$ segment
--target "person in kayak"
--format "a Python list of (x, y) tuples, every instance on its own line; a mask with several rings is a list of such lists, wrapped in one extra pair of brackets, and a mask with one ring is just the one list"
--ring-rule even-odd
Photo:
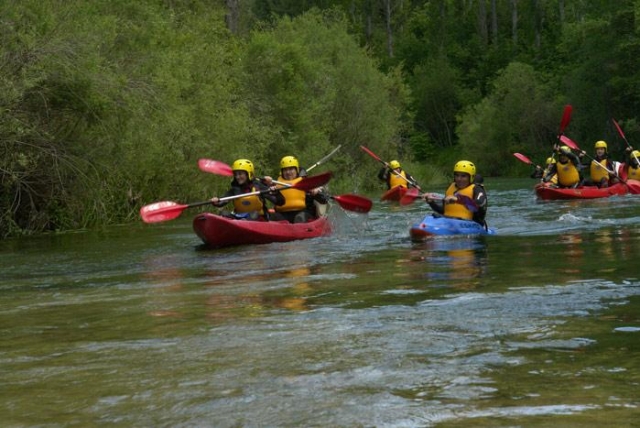
[[(317, 218), (316, 202), (322, 205), (328, 204), (328, 198), (323, 187), (319, 187), (306, 192), (298, 189), (281, 189), (280, 192), (284, 195), (285, 203), (275, 207), (275, 214), (272, 219), (280, 220), (284, 219), (292, 223), (303, 223), (313, 219)], [(300, 168), (299, 162), (297, 158), (293, 156), (284, 156), (280, 162), (280, 175), (277, 180), (278, 182), (293, 185), (300, 181), (307, 175), (305, 170)]]
[(467, 160), (460, 160), (454, 165), (453, 172), (453, 181), (446, 190), (444, 198), (439, 198), (429, 192), (422, 196), (425, 200), (434, 211), (447, 217), (451, 217), (474, 221), (486, 227), (487, 227), (485, 219), (486, 215), (488, 202), (486, 192), (482, 183), (483, 179), (477, 174), (475, 164)]
[(388, 189), (398, 186), (401, 186), (406, 188), (413, 187), (420, 187), (412, 176), (402, 169), (401, 164), (396, 160), (391, 160), (389, 164), (381, 169), (378, 174), (378, 179), (386, 183)]
[[(273, 185), (271, 177), (267, 176), (260, 180), (255, 177), (253, 162), (247, 159), (238, 159), (232, 163), (233, 178), (230, 189), (222, 197), (235, 196), (260, 191), (260, 194), (248, 195), (241, 198), (237, 198), (232, 200), (234, 208), (233, 212), (225, 209), (220, 212), (221, 215), (226, 217), (253, 220), (269, 220), (269, 214), (266, 202), (268, 201), (277, 207), (285, 204), (285, 199), (281, 192)], [(219, 197), (215, 197), (210, 200), (213, 205), (220, 208), (225, 206), (229, 201), (221, 202)]]
[[(542, 179), (549, 171), (551, 167), (556, 161), (554, 157), (548, 157), (545, 162), (545, 166), (544, 168), (539, 165), (535, 165), (535, 167), (530, 177), (536, 179)], [(557, 177), (553, 177), (551, 181), (554, 185), (557, 181)]]
[(582, 181), (581, 165), (579, 157), (571, 151), (569, 147), (565, 145), (557, 147), (558, 157), (556, 163), (551, 166), (548, 172), (543, 178), (543, 183), (548, 183), (552, 181), (554, 175), (557, 175), (557, 187), (562, 188), (575, 188), (581, 185)]
[(624, 163), (620, 167), (620, 177), (624, 180), (632, 179), (635, 180), (640, 180), (640, 151), (634, 149), (630, 146), (626, 149), (627, 157)]
[[(605, 141), (601, 140), (595, 143), (594, 147), (595, 151), (595, 155), (587, 165), (589, 166), (590, 179), (584, 180), (583, 185), (590, 186), (596, 186), (600, 188), (606, 188), (618, 182), (618, 180), (615, 174), (615, 167), (613, 163), (608, 157), (607, 144)], [(587, 154), (582, 150), (579, 154), (580, 159)]]

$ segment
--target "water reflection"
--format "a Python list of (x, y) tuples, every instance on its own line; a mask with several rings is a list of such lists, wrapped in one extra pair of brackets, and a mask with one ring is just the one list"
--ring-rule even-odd
[(444, 239), (430, 239), (423, 242), (413, 244), (411, 258), (425, 263), (425, 269), (422, 273), (422, 277), (435, 282), (439, 286), (445, 286), (457, 289), (464, 289), (468, 290), (476, 288), (479, 284), (479, 279), (486, 273), (487, 259), (487, 245), (484, 237), (452, 237)]

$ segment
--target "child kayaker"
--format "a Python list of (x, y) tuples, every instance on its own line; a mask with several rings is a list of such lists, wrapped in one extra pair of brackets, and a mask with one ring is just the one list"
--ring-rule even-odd
[[(272, 178), (268, 176), (259, 181), (255, 176), (253, 163), (247, 159), (238, 159), (232, 163), (233, 179), (230, 189), (222, 197), (235, 196), (259, 191), (263, 192), (259, 194), (248, 195), (241, 198), (237, 198), (232, 200), (234, 208), (233, 212), (226, 210), (222, 210), (220, 214), (226, 217), (247, 219), (252, 220), (269, 219), (268, 209), (265, 202), (268, 201), (277, 207), (285, 204), (285, 199), (281, 192), (272, 183)], [(220, 202), (220, 197), (215, 197), (211, 199), (212, 204), (217, 207), (223, 207), (230, 201)]]
[[(589, 180), (585, 180), (583, 184), (589, 186), (596, 186), (600, 188), (606, 188), (613, 184), (617, 183), (618, 179), (614, 173), (615, 171), (613, 163), (608, 157), (607, 144), (605, 141), (601, 140), (595, 143), (594, 147), (595, 151), (595, 155), (587, 165), (589, 165), (590, 178)], [(580, 158), (584, 157), (587, 153), (585, 151), (581, 151), (579, 155)]]
[[(272, 217), (279, 220), (284, 219), (292, 223), (303, 223), (317, 218), (316, 202), (325, 206), (328, 202), (328, 197), (325, 192), (323, 187), (319, 187), (306, 192), (298, 189), (281, 189), (280, 192), (284, 195), (285, 203), (275, 207), (276, 214)], [(306, 174), (305, 170), (300, 168), (299, 162), (297, 158), (293, 156), (284, 156), (280, 162), (280, 175), (277, 180), (278, 182), (293, 185), (301, 181)]]
[(634, 180), (640, 180), (640, 151), (632, 149), (634, 148), (630, 146), (626, 150), (627, 158), (620, 168), (620, 175), (623, 180), (633, 179)]
[(422, 196), (434, 211), (445, 216), (450, 217), (472, 220), (486, 227), (485, 219), (487, 210), (487, 196), (483, 185), (479, 183), (474, 183), (476, 176), (476, 167), (472, 162), (465, 160), (460, 160), (454, 165), (453, 172), (453, 181), (446, 190), (444, 198), (437, 198), (432, 194), (428, 193)]
[(573, 153), (569, 147), (565, 145), (557, 148), (558, 154), (558, 158), (555, 164), (550, 167), (548, 172), (543, 178), (543, 183), (550, 183), (555, 175), (557, 178), (557, 187), (562, 188), (574, 188), (579, 186), (582, 182), (581, 166), (579, 157)]
[(412, 176), (402, 169), (401, 164), (396, 160), (391, 160), (389, 164), (381, 169), (378, 174), (378, 179), (385, 182), (387, 184), (387, 188), (390, 189), (397, 186), (401, 186), (406, 188), (413, 187), (418, 187), (416, 180)]

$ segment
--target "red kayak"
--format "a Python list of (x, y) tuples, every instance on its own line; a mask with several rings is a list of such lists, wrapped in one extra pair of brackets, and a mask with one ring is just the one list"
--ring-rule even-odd
[(321, 217), (315, 220), (305, 223), (297, 223), (293, 224), (286, 221), (254, 221), (228, 218), (210, 213), (204, 213), (194, 217), (193, 226), (195, 232), (206, 245), (215, 248), (251, 244), (264, 244), (276, 242), (284, 242), (325, 236), (331, 233), (331, 226), (326, 216)]
[(599, 188), (596, 186), (583, 186), (575, 188), (558, 188), (542, 184), (536, 185), (535, 190), (537, 197), (543, 200), (556, 200), (579, 199), (592, 199), (609, 197), (615, 195), (624, 195), (628, 193), (628, 189), (626, 185), (622, 183), (618, 183), (606, 188)]
[(393, 187), (387, 191), (381, 196), (380, 201), (399, 201), (404, 196), (408, 189), (403, 186), (400, 185)]

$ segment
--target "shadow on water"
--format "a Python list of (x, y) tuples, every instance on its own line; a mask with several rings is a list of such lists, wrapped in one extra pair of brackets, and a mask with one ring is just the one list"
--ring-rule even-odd
[(531, 189), (498, 182), (493, 190), (487, 179), (491, 200), (490, 222), (498, 236), (445, 238), (413, 243), (408, 239), (408, 228), (428, 211), (423, 203), (404, 207), (377, 203), (368, 217), (333, 209), (334, 235), (306, 241), (212, 250), (200, 247), (187, 219), (150, 227), (116, 228), (98, 232), (0, 242), (0, 323), (3, 327), (0, 403), (8, 426), (118, 425), (123, 426), (493, 426), (633, 426), (638, 410), (640, 281), (636, 264), (640, 253), (640, 204), (631, 196), (598, 201), (544, 203), (535, 200)]

